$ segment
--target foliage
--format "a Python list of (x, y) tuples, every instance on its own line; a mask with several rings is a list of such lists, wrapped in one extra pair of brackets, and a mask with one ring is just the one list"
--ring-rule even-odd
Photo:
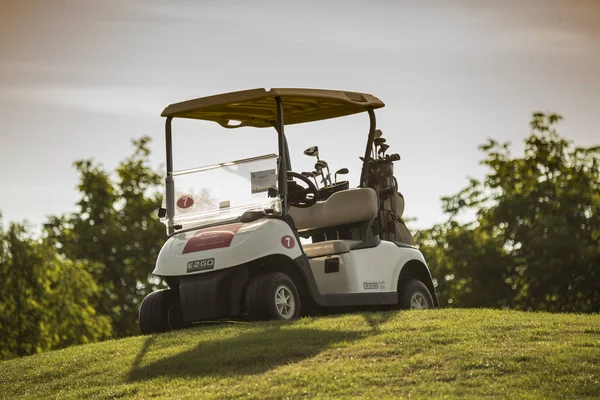
[[(499, 306), (538, 310), (594, 312), (600, 311), (600, 287), (597, 282), (600, 276), (600, 147), (583, 148), (575, 146), (556, 132), (555, 125), (563, 118), (556, 114), (533, 113), (531, 136), (526, 139), (524, 156), (512, 157), (509, 144), (490, 140), (479, 148), (487, 155), (483, 162), (490, 170), (483, 180), (472, 179), (468, 186), (455, 195), (443, 199), (445, 210), (450, 216), (449, 221), (417, 234), (417, 239), (438, 280), (438, 290), (443, 303), (459, 306)], [(459, 214), (471, 210), (476, 210), (476, 222), (462, 225), (456, 219)]]
[(557, 314), (495, 310), (447, 309), (446, 310), (363, 313), (304, 319), (290, 323), (281, 321), (241, 324), (204, 325), (181, 331), (151, 336), (140, 336), (77, 347), (0, 363), (0, 398), (185, 398), (222, 399), (245, 398), (270, 399), (293, 398), (455, 398), (465, 399), (502, 398), (536, 399), (555, 398), (597, 399), (600, 395), (600, 380), (597, 367), (600, 356), (600, 316), (593, 315)]
[(92, 305), (92, 300), (100, 291), (88, 270), (99, 267), (86, 262), (74, 262), (59, 255), (47, 241), (32, 239), (27, 233), (26, 228), (22, 225), (11, 223), (6, 233), (0, 229), (0, 291), (2, 298), (0, 305), (0, 359), (32, 354), (38, 352), (71, 345), (96, 341), (110, 336), (111, 330), (108, 318), (97, 314)]
[(111, 318), (114, 331), (117, 336), (127, 336), (138, 332), (137, 317), (139, 304), (145, 295), (159, 287), (162, 282), (150, 280), (151, 273), (164, 240), (165, 228), (155, 216), (163, 196), (156, 190), (161, 183), (161, 175), (149, 166), (149, 137), (133, 141), (134, 153), (117, 166), (115, 180), (99, 165), (90, 160), (76, 161), (75, 165), (80, 175), (79, 189), (81, 196), (76, 213), (51, 218), (45, 227), (48, 239), (56, 245), (64, 256), (73, 260), (84, 260), (104, 266), (94, 271), (94, 277), (103, 291), (97, 299), (97, 311)]
[[(449, 221), (418, 233), (415, 238), (427, 260), (437, 281), (441, 304), (459, 307), (485, 307), (556, 311), (600, 312), (600, 287), (597, 283), (600, 273), (600, 147), (579, 148), (560, 136), (555, 128), (561, 117), (555, 114), (534, 113), (531, 124), (532, 133), (525, 141), (524, 155), (512, 156), (510, 144), (491, 140), (481, 146), (489, 172), (482, 180), (471, 179), (468, 185), (456, 194), (442, 199)], [(45, 225), (43, 239), (33, 240), (23, 225), (11, 224), (7, 231), (0, 230), (0, 333), (4, 337), (0, 348), (0, 358), (20, 356), (65, 346), (138, 333), (137, 316), (139, 305), (144, 296), (163, 285), (151, 273), (164, 239), (164, 227), (155, 216), (162, 198), (158, 190), (162, 180), (161, 174), (149, 166), (149, 137), (133, 140), (134, 152), (110, 172), (92, 160), (81, 160), (74, 163), (80, 176), (78, 188), (80, 192), (77, 212), (50, 218)], [(459, 222), (464, 213), (476, 215), (475, 221), (468, 223)]]

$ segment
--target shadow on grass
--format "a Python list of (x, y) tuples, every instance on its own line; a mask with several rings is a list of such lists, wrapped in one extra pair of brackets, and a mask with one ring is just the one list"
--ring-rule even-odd
[[(293, 329), (282, 329), (285, 325), (267, 325), (261, 330), (242, 334), (232, 338), (227, 338), (201, 343), (193, 349), (158, 360), (146, 365), (141, 365), (143, 359), (155, 342), (155, 336), (148, 337), (134, 360), (129, 376), (130, 381), (146, 380), (161, 376), (174, 377), (184, 377), (210, 375), (245, 375), (261, 373), (277, 367), (313, 357), (338, 343), (355, 341), (367, 335), (381, 334), (379, 325), (387, 322), (392, 315), (391, 313), (377, 314), (367, 312), (362, 314), (372, 331), (343, 331), (299, 328)], [(201, 336), (203, 328), (196, 328)]]
[(392, 318), (394, 314), (390, 312), (384, 313), (363, 313), (361, 314), (369, 325), (375, 335), (381, 334), (380, 325), (384, 324)]
[[(368, 333), (353, 331), (332, 331), (313, 329), (283, 329), (279, 326), (269, 325), (259, 331), (250, 332), (231, 338), (218, 339), (210, 342), (203, 342), (193, 349), (141, 366), (141, 361), (150, 350), (154, 342), (154, 337), (148, 337), (144, 343), (134, 362), (129, 375), (129, 381), (146, 380), (161, 376), (166, 376), (171, 378), (210, 375), (245, 375), (261, 373), (280, 366), (310, 358), (337, 343), (356, 340)], [(203, 333), (198, 329), (198, 335)]]

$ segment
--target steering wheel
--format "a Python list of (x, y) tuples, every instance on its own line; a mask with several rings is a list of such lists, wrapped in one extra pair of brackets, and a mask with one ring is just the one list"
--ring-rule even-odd
[[(306, 177), (298, 173), (291, 171), (287, 171), (288, 183), (288, 200), (290, 205), (300, 208), (306, 208), (314, 205), (317, 201), (318, 190), (312, 181), (311, 181)], [(299, 180), (306, 184), (309, 187), (304, 188), (293, 181), (289, 181), (294, 178)]]

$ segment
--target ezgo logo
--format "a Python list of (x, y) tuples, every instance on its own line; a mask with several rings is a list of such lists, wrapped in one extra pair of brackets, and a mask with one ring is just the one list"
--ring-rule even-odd
[(211, 259), (206, 259), (194, 261), (191, 261), (187, 263), (187, 273), (191, 272), (207, 270), (213, 269), (215, 264), (215, 259), (213, 258), (209, 258)]

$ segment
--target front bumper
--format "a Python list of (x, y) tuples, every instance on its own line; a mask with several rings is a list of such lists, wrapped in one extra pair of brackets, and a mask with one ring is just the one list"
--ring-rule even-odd
[(239, 314), (241, 301), (244, 287), (248, 279), (248, 268), (244, 266), (238, 266), (217, 271), (181, 277), (179, 287), (180, 298), (185, 322), (231, 317)]

